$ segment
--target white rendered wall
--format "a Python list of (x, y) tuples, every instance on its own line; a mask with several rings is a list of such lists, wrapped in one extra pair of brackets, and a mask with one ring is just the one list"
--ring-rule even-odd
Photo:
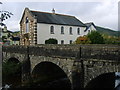
[[(54, 38), (58, 40), (58, 44), (61, 44), (61, 40), (64, 40), (64, 44), (70, 44), (70, 40), (72, 40), (74, 42), (75, 41), (77, 37), (85, 35), (84, 34), (85, 27), (79, 27), (80, 29), (80, 35), (78, 35), (77, 30), (78, 26), (71, 26), (62, 25), (49, 24), (44, 24), (38, 23), (37, 26), (37, 44), (45, 44), (45, 40), (48, 40), (50, 38)], [(54, 26), (54, 34), (51, 34), (50, 31), (50, 27), (53, 26)], [(61, 27), (63, 26), (64, 28), (64, 34), (61, 34)], [(72, 30), (73, 34), (71, 35), (70, 36), (69, 29), (71, 27), (72, 27)]]
[(90, 29), (90, 33), (92, 31), (96, 31), (96, 29), (92, 24), (85, 33), (84, 31), (84, 35), (87, 35), (89, 32)]

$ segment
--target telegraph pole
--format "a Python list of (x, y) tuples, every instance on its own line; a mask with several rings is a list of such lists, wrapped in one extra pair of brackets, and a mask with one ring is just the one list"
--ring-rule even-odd
[[(2, 27), (0, 23), (0, 88), (1, 90), (2, 86), (2, 32), (1, 34), (2, 31)], [(2, 22), (2, 13), (1, 15), (2, 7), (2, 2), (0, 2), (0, 8), (1, 6), (0, 15), (0, 22), (1, 24)]]
[(0, 8), (1, 6), (0, 15), (0, 42), (2, 45), (2, 2), (0, 2)]

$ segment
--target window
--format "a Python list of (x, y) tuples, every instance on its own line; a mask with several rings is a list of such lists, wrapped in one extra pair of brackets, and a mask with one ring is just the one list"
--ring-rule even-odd
[(26, 19), (26, 23), (25, 21), (26, 25), (26, 33), (30, 32), (29, 31), (29, 21), (27, 16)]
[(90, 33), (90, 30), (88, 30), (88, 33)]
[(70, 44), (72, 44), (72, 40), (70, 40)]
[(50, 33), (53, 34), (54, 34), (54, 26), (51, 26), (50, 29)]
[(70, 27), (69, 32), (72, 36), (72, 27)]
[(77, 28), (77, 34), (80, 35), (80, 28)]
[(64, 44), (64, 40), (61, 40), (61, 44)]
[(64, 27), (62, 25), (61, 30), (61, 34), (64, 34)]

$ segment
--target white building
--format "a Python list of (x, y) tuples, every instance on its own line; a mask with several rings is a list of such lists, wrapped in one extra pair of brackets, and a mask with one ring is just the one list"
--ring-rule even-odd
[(41, 44), (45, 44), (45, 41), (51, 38), (57, 39), (59, 45), (60, 44), (70, 44), (74, 41), (75, 41), (77, 37), (82, 36), (87, 34), (85, 30), (86, 30), (87, 26), (79, 20), (74, 16), (59, 14), (55, 13), (55, 12), (54, 8), (52, 13), (36, 11), (29, 10), (28, 8), (25, 8), (22, 18), (20, 22), (21, 33), (20, 38), (21, 36), (20, 43), (22, 45), (30, 45)]
[(86, 35), (92, 31), (96, 31), (96, 27), (93, 22), (88, 22), (90, 23), (86, 23), (84, 24), (88, 27), (84, 30), (84, 34)]

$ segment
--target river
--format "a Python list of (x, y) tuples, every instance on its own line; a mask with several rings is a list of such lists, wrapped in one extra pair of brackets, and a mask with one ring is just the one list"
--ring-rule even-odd
[[(30, 89), (37, 90), (42, 90), (43, 88), (46, 89), (53, 88), (57, 90), (59, 89), (64, 90), (71, 90), (71, 86), (69, 82), (68, 84), (68, 79), (66, 78), (63, 78), (56, 80), (45, 83), (34, 84), (36, 85), (33, 84), (30, 86), (26, 88), (27, 87), (20, 87), (15, 90), (21, 89), (20, 90), (24, 89), (24, 90), (28, 89), (26, 90)], [(115, 81), (115, 90), (120, 90), (120, 73), (116, 72), (115, 75), (116, 76)], [(13, 90), (13, 88), (10, 88), (10, 90)], [(1, 89), (4, 90), (6, 89)], [(14, 87), (14, 89), (15, 89), (15, 88)]]

